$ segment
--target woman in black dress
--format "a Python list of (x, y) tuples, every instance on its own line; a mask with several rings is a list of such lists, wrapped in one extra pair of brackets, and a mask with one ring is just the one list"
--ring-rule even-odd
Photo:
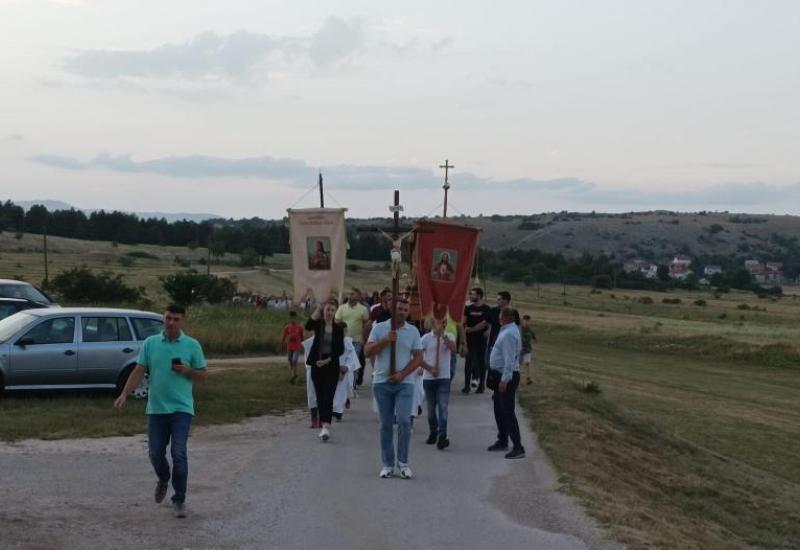
[(344, 327), (335, 321), (335, 316), (337, 305), (335, 301), (331, 300), (322, 305), (318, 306), (305, 325), (306, 330), (314, 331), (314, 339), (309, 353), (306, 359), (306, 364), (311, 367), (311, 376), (317, 398), (318, 416), (321, 427), (319, 435), (322, 441), (327, 441), (330, 437), (330, 426), (333, 410), (333, 401), (341, 369), (339, 360), (344, 351)]

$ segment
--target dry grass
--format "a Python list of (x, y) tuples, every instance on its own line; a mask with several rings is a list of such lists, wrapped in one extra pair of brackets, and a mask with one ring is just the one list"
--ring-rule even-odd
[[(521, 392), (522, 405), (530, 412), (542, 446), (560, 470), (565, 489), (577, 495), (616, 539), (632, 548), (726, 549), (731, 548), (796, 548), (800, 538), (800, 438), (800, 368), (781, 368), (753, 362), (735, 362), (677, 353), (664, 354), (639, 350), (641, 340), (628, 348), (621, 340), (612, 345), (599, 345), (590, 334), (545, 329), (541, 331), (535, 384)], [(582, 391), (590, 380), (600, 386), (600, 396)]]

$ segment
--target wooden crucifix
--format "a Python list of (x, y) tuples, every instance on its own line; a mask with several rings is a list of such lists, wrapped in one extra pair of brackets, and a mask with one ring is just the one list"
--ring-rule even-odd
[[(416, 232), (425, 231), (409, 226), (400, 226), (400, 214), (403, 210), (400, 200), (399, 190), (394, 190), (394, 203), (388, 208), (393, 215), (393, 223), (391, 227), (386, 228), (374, 227), (360, 228), (358, 232), (378, 232), (388, 239), (391, 243), (390, 257), (392, 273), (392, 292), (391, 329), (396, 331), (397, 327), (395, 323), (396, 305), (400, 294), (399, 289), (400, 269), (402, 261), (402, 246), (405, 239)], [(396, 374), (397, 370), (396, 344), (392, 342), (390, 364), (390, 375)]]

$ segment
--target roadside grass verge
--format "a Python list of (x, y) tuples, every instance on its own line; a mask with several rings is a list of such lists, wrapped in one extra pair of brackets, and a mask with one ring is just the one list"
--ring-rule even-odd
[[(231, 355), (264, 353), (269, 354), (280, 353), (281, 329), (288, 321), (287, 311), (277, 311), (247, 306), (196, 306), (188, 309), (188, 317), (186, 323), (186, 332), (199, 341), (203, 347), (206, 355)], [(304, 323), (304, 318), (298, 321)]]
[(798, 548), (800, 537), (800, 404), (800, 369), (783, 369), (757, 364), (731, 364), (728, 360), (655, 353), (587, 343), (582, 334), (571, 339), (560, 337), (544, 340), (538, 349), (533, 385), (523, 387), (519, 397), (537, 431), (541, 447), (555, 463), (564, 490), (577, 496), (612, 537), (630, 548), (697, 549), (765, 548), (772, 549)]
[[(112, 409), (114, 397), (111, 392), (6, 392), (0, 398), (0, 440), (11, 441), (29, 438), (48, 439), (119, 436), (139, 434), (146, 431), (145, 402), (130, 397), (122, 411)], [(208, 380), (204, 383), (195, 385), (195, 425), (212, 425), (239, 422), (247, 418), (271, 414), (280, 414), (305, 406), (306, 394), (303, 379), (294, 385), (286, 384), (286, 367), (282, 364), (261, 364), (232, 369), (211, 368)]]

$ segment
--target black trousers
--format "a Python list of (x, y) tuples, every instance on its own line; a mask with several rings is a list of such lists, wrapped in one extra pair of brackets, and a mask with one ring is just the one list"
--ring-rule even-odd
[(515, 372), (511, 380), (507, 385), (506, 391), (502, 393), (498, 390), (494, 391), (492, 399), (494, 403), (494, 415), (498, 431), (497, 440), (502, 443), (507, 445), (510, 437), (515, 449), (522, 448), (519, 427), (515, 412), (515, 406), (516, 394), (519, 384), (520, 377), (519, 372)]
[(321, 423), (331, 423), (333, 410), (333, 402), (336, 389), (339, 379), (339, 369), (333, 365), (329, 365), (324, 367), (311, 366), (311, 375), (317, 399), (318, 418)]
[(482, 389), (485, 385), (486, 371), (486, 341), (482, 336), (476, 341), (468, 341), (468, 354), (465, 363), (465, 377), (464, 388), (467, 389), (470, 387), (470, 382), (473, 377), (479, 379), (479, 385)]

